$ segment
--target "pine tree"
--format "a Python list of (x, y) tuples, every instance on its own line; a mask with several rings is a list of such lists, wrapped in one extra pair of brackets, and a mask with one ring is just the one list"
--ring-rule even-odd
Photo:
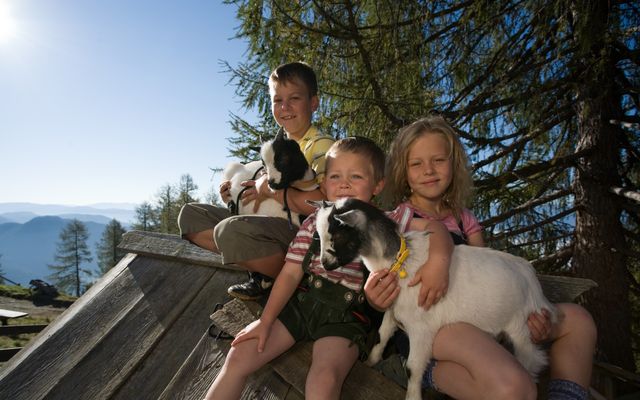
[(188, 203), (200, 201), (195, 197), (195, 193), (198, 188), (190, 174), (183, 174), (180, 179), (177, 188), (178, 196), (177, 194), (176, 208), (180, 209), (184, 205)]
[(64, 227), (59, 236), (59, 240), (55, 257), (55, 264), (47, 265), (53, 272), (49, 277), (55, 286), (68, 292), (74, 291), (76, 296), (80, 296), (84, 288), (82, 283), (87, 281), (92, 274), (90, 270), (82, 268), (83, 265), (92, 261), (91, 253), (88, 247), (87, 242), (89, 235), (85, 224), (75, 218)]
[(180, 209), (178, 201), (178, 194), (176, 188), (169, 184), (167, 184), (160, 189), (157, 196), (157, 204), (155, 211), (158, 218), (158, 231), (164, 233), (178, 233), (177, 219)]
[(134, 230), (149, 231), (156, 231), (158, 224), (158, 219), (155, 211), (152, 205), (148, 202), (143, 202), (141, 205), (136, 207), (135, 210), (136, 220), (132, 226)]
[(640, 330), (640, 309), (633, 316), (630, 301), (640, 295), (639, 208), (640, 140), (639, 96), (640, 82), (640, 10), (634, 2), (543, 0), (493, 1), (331, 1), (293, 2), (282, 0), (235, 0), (240, 25), (236, 36), (249, 42), (248, 56), (238, 66), (226, 65), (244, 106), (263, 117), (255, 126), (232, 114), (235, 137), (230, 139), (232, 154), (244, 160), (253, 158), (249, 148), (274, 131), (266, 83), (269, 72), (281, 63), (297, 60), (307, 61), (318, 74), (321, 103), (315, 122), (323, 132), (336, 136), (361, 135), (370, 137), (386, 148), (399, 127), (433, 111), (445, 116), (456, 126), (469, 151), (475, 176), (476, 196), (471, 207), (481, 220), (489, 245), (529, 258), (540, 272), (581, 276), (594, 279), (600, 286), (586, 294), (586, 305), (598, 324), (599, 348), (608, 361), (633, 371), (632, 341), (640, 345), (640, 336), (631, 329)]
[(98, 262), (98, 266), (102, 275), (116, 265), (125, 254), (125, 252), (117, 248), (122, 239), (122, 235), (126, 232), (122, 225), (116, 219), (112, 219), (103, 231), (101, 239), (97, 245), (96, 251)]

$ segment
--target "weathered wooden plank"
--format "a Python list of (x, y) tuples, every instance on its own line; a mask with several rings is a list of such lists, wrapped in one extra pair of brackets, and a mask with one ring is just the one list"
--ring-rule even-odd
[[(190, 400), (201, 400), (223, 365), (225, 357), (230, 347), (230, 340), (216, 340), (205, 333), (185, 364), (157, 400), (171, 400), (175, 399)], [(263, 368), (250, 378), (242, 395), (241, 399), (301, 400), (305, 397), (296, 391), (275, 372), (270, 368)]]
[[(74, 399), (108, 399), (120, 387), (144, 360), (208, 280), (214, 271), (207, 268), (167, 261), (155, 260), (143, 257), (137, 259), (128, 266), (127, 273), (136, 284), (134, 291), (138, 292), (137, 301), (132, 303), (126, 313), (112, 325), (108, 331), (101, 335), (89, 338), (94, 344), (86, 356), (79, 360), (72, 370), (61, 378), (46, 397), (56, 399), (68, 398), (68, 393), (73, 393)], [(91, 330), (91, 325), (98, 316), (90, 316), (87, 320), (79, 321), (82, 330)], [(109, 299), (101, 299), (103, 303)], [(170, 358), (164, 361), (170, 363)], [(92, 385), (85, 384), (92, 381)], [(73, 352), (73, 347), (68, 348)]]
[[(148, 398), (158, 398), (180, 369), (201, 340), (202, 332), (206, 332), (211, 322), (208, 315), (213, 311), (216, 303), (223, 303), (229, 299), (225, 289), (230, 285), (247, 278), (242, 272), (219, 269), (215, 269), (192, 265), (183, 265), (178, 268), (200, 268), (212, 273), (197, 295), (182, 312), (179, 317), (156, 344), (140, 365), (112, 398), (125, 400), (136, 398), (139, 394), (144, 392)], [(198, 290), (194, 288), (182, 288), (182, 290)]]
[(185, 363), (181, 367), (164, 390), (158, 397), (158, 400), (171, 400), (179, 398), (185, 400), (202, 400), (208, 388), (217, 375), (224, 362), (225, 357), (229, 349), (229, 341), (222, 340), (217, 341), (210, 337), (207, 331), (205, 332)]
[[(362, 399), (370, 400), (404, 398), (405, 391), (392, 381), (360, 362), (356, 362), (344, 384), (342, 392), (342, 398), (355, 400)], [(290, 350), (270, 363), (271, 367), (290, 384), (300, 392), (304, 393), (305, 382), (311, 361), (312, 343), (298, 343)], [(239, 300), (232, 300), (220, 310), (214, 313), (211, 317), (215, 324), (226, 332), (234, 336), (249, 323), (255, 319), (255, 315)], [(368, 382), (364, 386), (362, 382)]]
[(118, 247), (125, 251), (160, 259), (178, 260), (189, 263), (214, 267), (236, 270), (243, 270), (237, 266), (232, 264), (224, 265), (219, 255), (196, 246), (176, 235), (139, 231), (129, 231), (123, 235), (122, 241)]
[(588, 279), (570, 277), (558, 276), (538, 274), (538, 278), (541, 284), (544, 293), (549, 300), (554, 303), (574, 302), (581, 294), (592, 288), (597, 287), (597, 283), (592, 280)]
[[(0, 398), (19, 400), (23, 399), (27, 400), (43, 398), (57, 382), (72, 369), (74, 365), (90, 351), (94, 344), (89, 338), (107, 331), (116, 319), (120, 318), (127, 311), (132, 300), (132, 296), (113, 296), (107, 304), (94, 300), (104, 292), (117, 292), (116, 288), (123, 292), (136, 290), (130, 280), (122, 279), (128, 265), (135, 259), (135, 255), (128, 255), (117, 265), (35, 338), (20, 352), (10, 360), (0, 373)], [(88, 331), (75, 321), (86, 320), (89, 315), (101, 315), (91, 327), (92, 332)]]

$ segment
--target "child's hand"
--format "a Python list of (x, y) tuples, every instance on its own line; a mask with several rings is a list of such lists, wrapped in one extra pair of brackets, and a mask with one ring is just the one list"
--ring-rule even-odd
[(230, 189), (231, 187), (231, 181), (227, 180), (223, 181), (220, 185), (219, 190), (220, 197), (224, 203), (225, 204), (227, 204), (231, 199)]
[(241, 330), (236, 336), (230, 345), (234, 346), (244, 341), (255, 339), (258, 341), (257, 348), (258, 353), (263, 352), (266, 342), (271, 332), (272, 324), (265, 322), (259, 319), (254, 321)]
[(384, 311), (393, 303), (399, 294), (400, 288), (397, 283), (397, 276), (396, 272), (390, 273), (385, 269), (383, 270), (375, 271), (370, 274), (364, 286), (365, 297), (366, 297), (369, 304), (379, 311)]
[(255, 201), (253, 211), (255, 213), (257, 212), (261, 203), (265, 200), (269, 198), (274, 198), (274, 191), (269, 187), (268, 182), (268, 176), (265, 174), (260, 177), (254, 182), (255, 196)]
[(427, 310), (433, 305), (437, 303), (446, 293), (448, 288), (449, 275), (448, 266), (443, 266), (433, 265), (429, 262), (428, 262), (420, 268), (408, 285), (410, 287), (421, 283), (420, 291), (418, 301), (418, 306), (423, 307)]
[(533, 343), (539, 343), (544, 342), (550, 339), (553, 326), (550, 319), (550, 314), (547, 309), (543, 309), (541, 313), (531, 313), (528, 318), (527, 323), (530, 332), (530, 336)]

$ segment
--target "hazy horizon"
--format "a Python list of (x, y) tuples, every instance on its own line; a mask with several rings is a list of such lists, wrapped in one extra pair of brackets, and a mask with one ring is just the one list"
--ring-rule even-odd
[(108, 203), (138, 204), (153, 200), (159, 189), (166, 184), (176, 185), (183, 174), (190, 174), (199, 188), (200, 197), (219, 182), (219, 176), (214, 177), (210, 168), (224, 167), (229, 161), (227, 138), (232, 135), (228, 122), (230, 112), (246, 116), (220, 63), (223, 59), (235, 66), (245, 52), (246, 43), (232, 38), (239, 23), (235, 18), (235, 6), (194, 0), (178, 2), (151, 0), (128, 1), (124, 0), (89, 2), (78, 0), (0, 0), (0, 38), (0, 183), (0, 203), (18, 202), (75, 206)]

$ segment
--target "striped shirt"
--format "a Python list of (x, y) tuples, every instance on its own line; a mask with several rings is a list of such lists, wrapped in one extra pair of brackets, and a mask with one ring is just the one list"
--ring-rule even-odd
[[(410, 230), (410, 223), (416, 216), (424, 219), (441, 221), (450, 232), (460, 233), (460, 228), (456, 219), (453, 215), (449, 215), (442, 218), (437, 218), (427, 214), (414, 207), (410, 202), (403, 202), (392, 211), (387, 212), (387, 216), (393, 220), (398, 224), (398, 229), (402, 234)], [(467, 237), (470, 235), (481, 231), (482, 229), (478, 221), (471, 211), (465, 208), (461, 214), (461, 221), (464, 229), (464, 233)]]
[(325, 154), (335, 140), (330, 136), (320, 134), (318, 130), (313, 126), (310, 127), (298, 143), (307, 161), (316, 174), (316, 180), (318, 184), (323, 180), (325, 172)]
[[(356, 292), (360, 291), (364, 279), (363, 268), (359, 260), (348, 264), (331, 271), (325, 270), (321, 263), (320, 255), (316, 254), (311, 259), (308, 269), (310, 273), (321, 276), (335, 283), (340, 284)], [(294, 239), (289, 246), (285, 261), (300, 265), (301, 267), (304, 258), (312, 242), (314, 234), (316, 230), (316, 211), (312, 214), (304, 221)]]

